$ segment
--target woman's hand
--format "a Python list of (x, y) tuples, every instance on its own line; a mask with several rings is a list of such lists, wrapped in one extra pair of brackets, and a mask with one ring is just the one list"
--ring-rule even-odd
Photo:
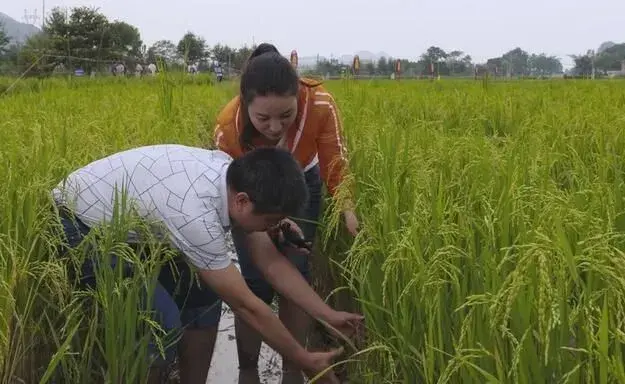
[(345, 210), (343, 213), (345, 220), (346, 227), (349, 232), (352, 236), (356, 236), (359, 230), (359, 222), (357, 217), (354, 211), (352, 210)]

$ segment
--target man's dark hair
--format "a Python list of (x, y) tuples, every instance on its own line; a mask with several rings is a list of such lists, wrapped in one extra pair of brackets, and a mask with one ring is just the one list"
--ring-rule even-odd
[(250, 55), (241, 76), (240, 85), (240, 98), (243, 127), (239, 140), (240, 144), (244, 151), (252, 150), (252, 140), (259, 133), (251, 122), (248, 112), (248, 107), (253, 101), (256, 96), (276, 95), (281, 96), (297, 96), (299, 88), (299, 78), (296, 71), (288, 59), (281, 55), (274, 45), (262, 42)]
[(283, 214), (287, 216), (297, 216), (301, 213), (308, 201), (309, 195), (303, 171), (290, 152), (283, 149), (272, 147), (266, 147), (253, 150), (234, 160), (230, 165), (227, 171), (226, 178), (228, 186), (236, 192), (243, 192), (247, 194), (255, 206), (255, 213), (262, 214)]

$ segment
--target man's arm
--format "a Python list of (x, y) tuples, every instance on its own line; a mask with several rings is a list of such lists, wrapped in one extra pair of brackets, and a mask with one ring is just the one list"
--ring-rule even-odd
[(216, 270), (200, 270), (199, 274), (203, 281), (217, 293), (231, 308), (235, 314), (239, 316), (254, 329), (259, 332), (268, 345), (282, 355), (305, 369), (310, 368), (311, 364), (308, 353), (293, 337), (276, 315), (272, 312), (271, 308), (250, 291), (239, 271), (232, 264), (224, 269)]
[(306, 281), (289, 260), (278, 251), (266, 232), (254, 232), (246, 235), (247, 245), (253, 262), (273, 288), (286, 298), (299, 306), (311, 316), (318, 319), (322, 319), (327, 321), (334, 312), (332, 308), (326, 304)]
[[(223, 230), (218, 218), (207, 216), (200, 219), (192, 220), (184, 220), (180, 217), (170, 218), (169, 225), (173, 242), (186, 256), (193, 265), (198, 268), (198, 273), (201, 279), (224, 301), (231, 307), (234, 312), (254, 329), (261, 334), (266, 343), (286, 358), (294, 362), (308, 375), (314, 376), (330, 367), (336, 357), (342, 353), (340, 349), (322, 353), (311, 353), (307, 351), (297, 342), (268, 305), (251, 292), (240, 273), (230, 261)], [(339, 383), (331, 369), (320, 382), (326, 383)]]

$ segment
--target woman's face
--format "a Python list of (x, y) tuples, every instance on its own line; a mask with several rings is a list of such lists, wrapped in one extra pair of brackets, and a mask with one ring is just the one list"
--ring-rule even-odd
[(248, 112), (251, 122), (258, 131), (269, 140), (278, 142), (295, 120), (297, 115), (297, 96), (286, 96), (268, 95), (266, 96), (256, 96), (248, 107)]

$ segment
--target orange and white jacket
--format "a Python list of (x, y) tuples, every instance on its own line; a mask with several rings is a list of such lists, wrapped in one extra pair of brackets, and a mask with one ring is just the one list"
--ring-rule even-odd
[[(327, 187), (330, 194), (334, 195), (338, 186), (342, 181), (347, 165), (341, 122), (337, 107), (333, 98), (318, 81), (301, 78), (298, 99), (298, 111), (296, 119), (293, 124), (286, 132), (286, 145), (305, 172), (319, 163), (321, 176)], [(239, 141), (242, 125), (239, 95), (227, 104), (217, 117), (217, 123), (214, 137), (217, 148), (227, 153), (234, 158), (241, 156), (244, 152)], [(266, 145), (262, 137), (258, 137), (252, 142), (255, 147)]]

